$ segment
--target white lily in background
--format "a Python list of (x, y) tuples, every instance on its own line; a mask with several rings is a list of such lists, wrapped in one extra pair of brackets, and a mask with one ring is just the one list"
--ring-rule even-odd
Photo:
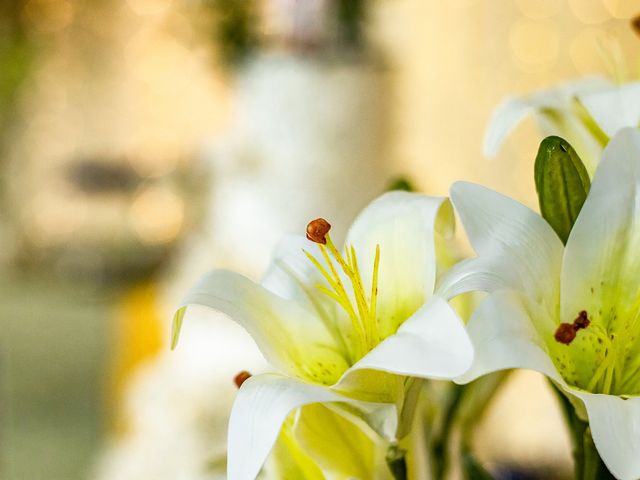
[(625, 127), (638, 127), (640, 123), (640, 82), (617, 84), (601, 77), (588, 77), (583, 79), (527, 95), (507, 98), (495, 110), (486, 133), (484, 143), (484, 154), (489, 157), (495, 157), (508, 134), (527, 116), (534, 114), (544, 135), (559, 135), (572, 145), (583, 161), (590, 175), (592, 175), (602, 154), (603, 149), (616, 132)]
[[(199, 304), (224, 312), (249, 332), (269, 362), (281, 372), (254, 376), (244, 383), (238, 393), (230, 419), (228, 443), (228, 472), (231, 480), (255, 478), (274, 444), (282, 425), (292, 412), (302, 406), (321, 403), (358, 411), (379, 432), (389, 438), (406, 434), (409, 410), (418, 384), (413, 378), (451, 379), (464, 373), (472, 363), (473, 351), (463, 323), (445, 300), (433, 294), (438, 271), (435, 235), (452, 235), (454, 222), (451, 204), (445, 199), (404, 192), (390, 192), (375, 200), (358, 217), (348, 232), (345, 251), (340, 252), (331, 241), (328, 222), (320, 219), (310, 223), (307, 234), (313, 241), (298, 237), (286, 239), (276, 253), (273, 263), (261, 285), (230, 271), (214, 271), (201, 280), (185, 297), (183, 306)], [(185, 311), (182, 307), (175, 318), (179, 326)], [(398, 411), (390, 418), (389, 409)], [(378, 416), (381, 406), (386, 415)]]
[(611, 140), (595, 173), (591, 189), (565, 246), (544, 219), (523, 205), (483, 187), (466, 183), (457, 183), (452, 187), (451, 197), (478, 257), (462, 262), (441, 282), (439, 293), (447, 297), (474, 290), (491, 292), (471, 318), (467, 327), (475, 348), (474, 366), (456, 381), (464, 383), (490, 372), (513, 368), (534, 369), (547, 375), (572, 398), (578, 414), (589, 422), (596, 448), (610, 471), (619, 479), (632, 480), (640, 477), (640, 134), (637, 129), (624, 129)]

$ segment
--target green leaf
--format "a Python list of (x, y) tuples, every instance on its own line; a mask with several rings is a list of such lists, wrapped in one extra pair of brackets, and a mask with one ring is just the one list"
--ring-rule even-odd
[(577, 154), (568, 142), (557, 136), (549, 136), (542, 141), (536, 158), (534, 174), (541, 214), (559, 236), (561, 240), (565, 243), (587, 196), (590, 186), (590, 181), (586, 168)]
[(171, 350), (175, 349), (177, 345), (179, 338), (180, 332), (183, 322), (184, 316), (186, 312), (186, 307), (181, 307), (183, 308), (178, 309), (173, 317), (171, 339)]

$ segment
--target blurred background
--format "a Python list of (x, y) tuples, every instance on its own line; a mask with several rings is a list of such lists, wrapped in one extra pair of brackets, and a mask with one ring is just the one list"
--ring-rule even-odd
[[(169, 353), (168, 343), (171, 315), (181, 293), (205, 271), (214, 267), (234, 268), (258, 279), (280, 234), (303, 231), (309, 218), (328, 217), (338, 238), (356, 213), (398, 178), (408, 179), (419, 191), (442, 195), (459, 178), (482, 183), (535, 206), (532, 166), (539, 136), (533, 121), (524, 122), (495, 160), (482, 158), (482, 137), (491, 112), (504, 96), (535, 90), (586, 74), (608, 74), (603, 49), (624, 59), (629, 80), (638, 78), (640, 40), (630, 28), (630, 19), (640, 12), (640, 0), (188, 0), (0, 0), (0, 478), (11, 480), (214, 479), (224, 453), (226, 420), (235, 389), (231, 378), (240, 370), (259, 371), (265, 367), (250, 339), (227, 319), (212, 314), (207, 322), (186, 321), (179, 349)], [(566, 478), (570, 467), (569, 445), (553, 398), (537, 374), (519, 373), (501, 391), (485, 421), (477, 442), (482, 459), (495, 470), (524, 472), (515, 478)]]

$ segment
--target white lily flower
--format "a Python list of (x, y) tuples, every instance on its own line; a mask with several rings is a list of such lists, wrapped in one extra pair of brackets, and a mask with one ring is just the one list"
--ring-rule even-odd
[(542, 133), (546, 135), (558, 135), (565, 139), (572, 145), (583, 161), (588, 171), (592, 175), (607, 143), (620, 129), (627, 127), (638, 127), (640, 123), (640, 82), (631, 82), (624, 84), (615, 84), (601, 77), (588, 77), (577, 81), (564, 84), (528, 95), (508, 98), (496, 108), (486, 133), (484, 143), (484, 152), (486, 156), (493, 157), (497, 154), (506, 137), (523, 119), (532, 114), (537, 118)]
[[(376, 430), (388, 438), (404, 428), (390, 412), (401, 408), (413, 382), (411, 377), (449, 379), (459, 376), (471, 366), (473, 351), (463, 323), (445, 300), (433, 294), (438, 271), (434, 237), (439, 234), (450, 235), (453, 230), (453, 213), (449, 200), (404, 192), (390, 192), (371, 203), (354, 222), (347, 236), (345, 252), (339, 252), (333, 244), (321, 219), (311, 223), (307, 234), (319, 244), (302, 238), (287, 238), (276, 252), (275, 259), (261, 285), (238, 274), (226, 271), (213, 271), (186, 295), (182, 305), (200, 304), (226, 313), (250, 333), (268, 361), (283, 373), (254, 376), (246, 381), (238, 393), (230, 419), (228, 446), (228, 473), (232, 480), (254, 478), (265, 461), (285, 420), (292, 411), (305, 405), (336, 402), (355, 406)], [(183, 311), (178, 312), (178, 324)]]
[(265, 479), (302, 478), (312, 480), (336, 480), (348, 478), (392, 480), (392, 475), (386, 463), (386, 457), (389, 444), (377, 434), (356, 415), (331, 405), (313, 404), (301, 408), (287, 418), (281, 430), (280, 434), (262, 471), (260, 477)]
[(611, 140), (595, 173), (591, 189), (565, 246), (544, 219), (523, 205), (490, 190), (473, 184), (459, 183), (452, 186), (451, 197), (478, 257), (460, 263), (441, 283), (439, 293), (446, 297), (472, 290), (490, 291), (467, 325), (475, 350), (474, 366), (456, 381), (465, 383), (489, 372), (513, 368), (529, 368), (546, 374), (573, 399), (578, 414), (589, 422), (596, 447), (609, 470), (619, 479), (632, 480), (640, 477), (640, 279), (640, 134), (637, 129), (623, 129)]

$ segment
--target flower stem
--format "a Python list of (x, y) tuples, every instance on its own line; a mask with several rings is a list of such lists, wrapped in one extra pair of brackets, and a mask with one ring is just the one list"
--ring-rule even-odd
[(565, 419), (571, 431), (571, 439), (573, 447), (574, 467), (574, 480), (615, 480), (615, 478), (608, 470), (601, 459), (593, 441), (589, 424), (578, 417), (572, 404), (562, 391), (554, 384), (550, 382), (554, 390), (561, 405)]
[[(583, 432), (582, 443), (582, 463), (581, 468), (576, 468), (576, 480), (615, 480), (615, 478), (608, 470), (601, 459), (593, 441), (593, 440), (589, 426), (587, 425)], [(578, 473), (580, 473), (581, 477), (577, 477)]]
[(453, 385), (451, 397), (443, 419), (443, 429), (439, 437), (436, 441), (432, 448), (434, 465), (434, 478), (444, 478), (450, 465), (450, 452), (449, 452), (451, 436), (453, 432), (456, 415), (462, 402), (463, 396), (466, 390), (465, 386), (457, 385)]
[(393, 445), (387, 450), (386, 461), (389, 469), (395, 480), (407, 480), (408, 476), (407, 472), (406, 451), (397, 447), (397, 445)]

